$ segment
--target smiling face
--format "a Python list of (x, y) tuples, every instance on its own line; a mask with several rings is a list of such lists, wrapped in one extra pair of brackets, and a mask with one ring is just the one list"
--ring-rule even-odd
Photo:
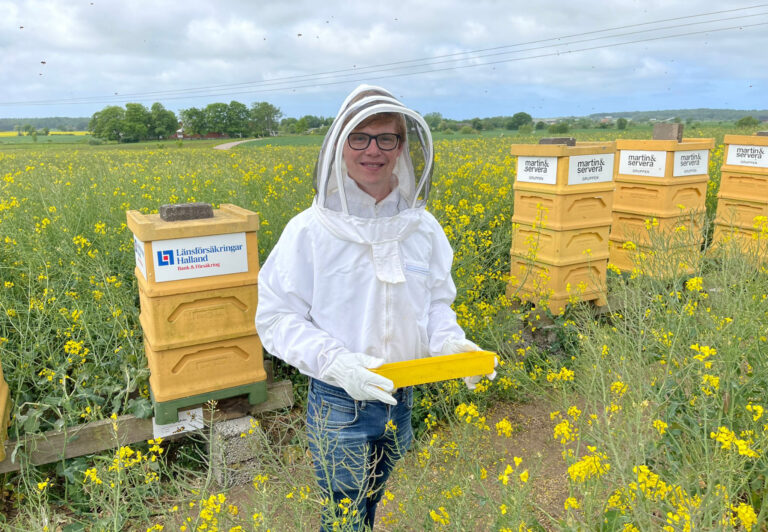
[[(349, 177), (356, 182), (361, 189), (378, 201), (384, 199), (392, 190), (392, 174), (397, 158), (402, 153), (402, 141), (396, 149), (388, 151), (380, 150), (375, 140), (371, 139), (369, 146), (363, 150), (353, 150), (345, 138), (342, 155), (347, 167)], [(364, 133), (373, 136), (385, 133), (401, 134), (396, 121), (392, 119), (386, 118), (382, 120), (376, 120), (355, 129), (352, 133)]]

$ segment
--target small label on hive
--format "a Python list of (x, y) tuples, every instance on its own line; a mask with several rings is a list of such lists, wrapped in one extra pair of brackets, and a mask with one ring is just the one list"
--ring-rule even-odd
[(526, 157), (518, 156), (517, 181), (523, 182), (547, 184), (556, 184), (557, 170), (557, 157)]
[(153, 439), (166, 438), (173, 435), (202, 429), (204, 425), (203, 411), (201, 406), (190, 410), (182, 410), (178, 411), (178, 422), (161, 425), (157, 424), (154, 417), (152, 418), (153, 428)]
[(144, 242), (140, 241), (134, 234), (134, 244), (135, 262), (137, 267), (142, 274), (145, 280), (147, 279), (146, 265), (145, 248)]
[(708, 174), (709, 150), (693, 150), (689, 151), (674, 151), (674, 162), (673, 177), (697, 175), (703, 175)]
[(666, 170), (666, 151), (625, 150), (620, 151), (619, 173), (627, 175), (637, 175), (655, 177), (664, 177)]
[(152, 251), (156, 282), (162, 282), (248, 272), (248, 259), (245, 236), (243, 232), (230, 234), (152, 241)]
[(593, 155), (582, 155), (569, 157), (569, 168), (568, 185), (574, 185), (604, 182), (611, 182), (613, 178), (614, 154), (595, 154)]
[(764, 168), (768, 168), (768, 147), (762, 146), (738, 145), (730, 145), (728, 149), (728, 155), (726, 164), (733, 165), (748, 166)]

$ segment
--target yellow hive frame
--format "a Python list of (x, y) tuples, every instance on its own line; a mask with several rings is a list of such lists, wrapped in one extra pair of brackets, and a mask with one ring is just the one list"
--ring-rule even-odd
[(397, 388), (473, 376), (491, 374), (494, 370), (496, 353), (488, 351), (471, 351), (450, 355), (438, 356), (385, 364), (371, 371), (391, 380)]

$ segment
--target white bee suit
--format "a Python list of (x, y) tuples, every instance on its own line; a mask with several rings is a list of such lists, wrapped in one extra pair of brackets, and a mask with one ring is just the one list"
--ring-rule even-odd
[[(450, 275), (453, 253), (444, 232), (434, 217), (425, 210), (432, 169), (433, 149), (429, 128), (418, 114), (404, 106), (383, 89), (364, 85), (359, 87), (345, 101), (329, 130), (318, 158), (315, 179), (317, 193), (312, 206), (289, 221), (259, 274), (259, 298), (256, 316), (256, 326), (265, 350), (297, 368), (304, 374), (336, 386), (342, 385), (324, 374), (324, 370), (339, 354), (362, 353), (391, 362), (441, 354), (445, 340), (464, 340), (464, 334), (451, 307), (457, 291)], [(403, 149), (395, 164), (393, 180), (398, 185), (388, 197), (377, 203), (348, 177), (341, 150), (349, 134), (365, 117), (382, 112), (404, 115), (408, 130)], [(421, 172), (417, 180), (414, 169), (414, 160)], [(361, 93), (367, 95), (351, 104)]]

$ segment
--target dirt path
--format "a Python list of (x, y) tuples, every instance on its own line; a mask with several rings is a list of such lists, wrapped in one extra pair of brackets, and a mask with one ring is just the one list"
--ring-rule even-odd
[(234, 141), (214, 146), (214, 149), (223, 150), (227, 150), (233, 147), (243, 143), (252, 141), (254, 139), (248, 139), (244, 140)]

